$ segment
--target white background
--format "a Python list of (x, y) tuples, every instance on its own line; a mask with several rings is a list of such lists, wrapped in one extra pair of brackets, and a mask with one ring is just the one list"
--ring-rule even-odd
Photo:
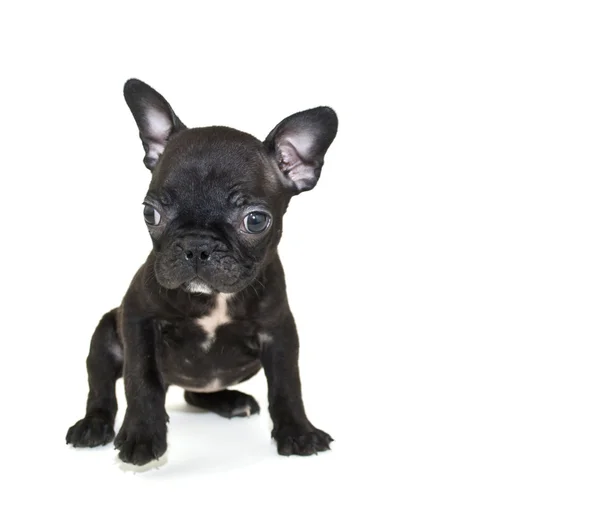
[[(1, 8), (2, 290), (2, 524), (134, 525), (341, 525), (353, 519), (365, 525), (569, 525), (599, 525), (599, 269), (600, 19), (593, 2), (303, 2), (117, 3), (5, 2)], [(111, 447), (79, 452), (63, 444), (67, 428), (83, 415), (87, 388), (85, 361), (91, 334), (102, 313), (117, 305), (150, 247), (140, 207), (149, 179), (135, 125), (122, 97), (122, 84), (136, 76), (160, 90), (188, 126), (227, 124), (264, 138), (277, 121), (294, 112), (324, 103), (337, 109), (341, 125), (316, 189), (295, 199), (287, 215), (281, 253), (301, 340), (301, 370), (309, 418), (336, 438), (332, 451), (314, 458), (282, 458), (271, 442), (263, 373), (243, 387), (263, 405), (261, 417), (232, 421), (186, 409), (179, 388), (169, 392), (169, 461), (159, 469), (137, 474), (123, 471)]]

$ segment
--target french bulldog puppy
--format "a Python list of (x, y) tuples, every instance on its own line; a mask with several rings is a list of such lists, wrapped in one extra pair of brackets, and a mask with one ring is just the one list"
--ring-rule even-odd
[(319, 180), (325, 155), (337, 133), (338, 119), (330, 107), (319, 107), (291, 115), (279, 123), (263, 142), (239, 130), (220, 126), (187, 129), (162, 95), (138, 79), (127, 80), (123, 94), (136, 122), (145, 152), (144, 163), (152, 175), (142, 211), (154, 248), (134, 277), (119, 307), (105, 314), (93, 334), (87, 364), (89, 392), (85, 417), (69, 428), (65, 441), (76, 447), (92, 447), (109, 443), (114, 437), (114, 423), (117, 410), (115, 383), (123, 375), (127, 404), (124, 422), (114, 441), (121, 461), (139, 466), (161, 457), (167, 449), (167, 416), (164, 399), (169, 385), (182, 386), (187, 403), (229, 418), (259, 413), (259, 406), (252, 396), (228, 388), (246, 380), (264, 368), (268, 384), (268, 402), (279, 455), (308, 455), (327, 450), (333, 438), (310, 423), (303, 405), (298, 364), (299, 342), (293, 316), (287, 301), (284, 272), (276, 250), (282, 234), (283, 217), (291, 197), (313, 188)]

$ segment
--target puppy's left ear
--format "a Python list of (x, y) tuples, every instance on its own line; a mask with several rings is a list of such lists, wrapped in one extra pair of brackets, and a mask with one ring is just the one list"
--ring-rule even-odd
[(264, 143), (268, 151), (275, 159), (287, 182), (297, 193), (312, 189), (318, 181), (324, 161), (325, 154), (336, 136), (338, 125), (337, 116), (333, 109), (326, 107), (318, 107), (291, 115), (279, 123), (270, 133)]

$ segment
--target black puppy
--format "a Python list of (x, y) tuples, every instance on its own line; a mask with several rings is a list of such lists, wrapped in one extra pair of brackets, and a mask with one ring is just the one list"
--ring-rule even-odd
[(87, 362), (89, 385), (86, 416), (70, 428), (65, 440), (76, 447), (92, 447), (112, 441), (117, 404), (114, 384), (123, 374), (127, 403), (123, 425), (114, 441), (122, 461), (142, 466), (166, 452), (168, 415), (165, 410), (165, 397), (169, 384), (184, 387), (186, 402), (226, 417), (245, 416), (260, 412), (254, 397), (226, 388), (252, 378), (263, 366), (268, 383), (269, 410), (274, 424), (272, 433), (281, 455), (308, 455), (329, 449), (332, 437), (310, 424), (303, 406), (298, 365), (298, 337), (286, 294), (284, 273), (276, 250), (282, 233), (282, 220), (291, 197), (317, 185), (326, 152), (336, 135), (338, 122), (334, 110), (323, 106), (295, 114), (280, 122), (263, 142), (243, 132), (225, 127), (187, 128), (160, 94), (139, 80), (131, 79), (124, 86), (124, 96), (137, 124), (145, 151), (144, 165), (153, 172), (144, 204), (144, 215), (154, 248), (132, 281), (120, 307), (104, 315), (94, 333)]

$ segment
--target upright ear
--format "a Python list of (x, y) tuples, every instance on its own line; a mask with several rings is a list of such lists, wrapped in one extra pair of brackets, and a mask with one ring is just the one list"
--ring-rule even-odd
[(274, 156), (281, 171), (297, 193), (312, 189), (318, 181), (324, 161), (324, 156), (337, 134), (338, 121), (336, 113), (330, 107), (318, 107), (291, 115), (279, 123), (270, 133), (264, 143), (269, 153)]
[(124, 95), (126, 102), (130, 109), (137, 124), (145, 152), (144, 163), (147, 168), (152, 170), (156, 164), (165, 147), (168, 140), (174, 133), (187, 128), (176, 115), (164, 97), (148, 85), (137, 79), (129, 79), (124, 86)]

